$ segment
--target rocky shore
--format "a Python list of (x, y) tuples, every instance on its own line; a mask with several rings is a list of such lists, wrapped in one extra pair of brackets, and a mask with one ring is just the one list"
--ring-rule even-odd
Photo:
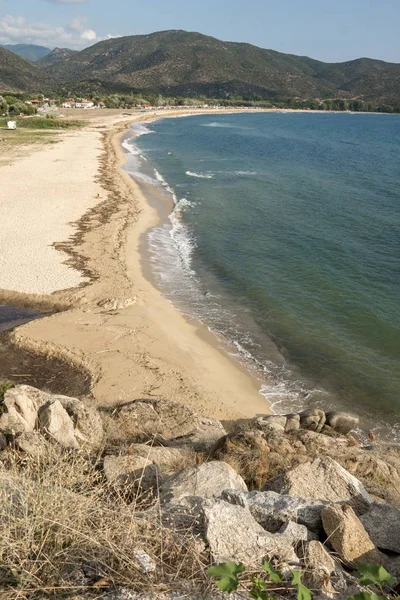
[[(345, 598), (369, 590), (355, 576), (360, 565), (382, 565), (393, 577), (400, 577), (400, 448), (354, 433), (359, 420), (352, 415), (315, 409), (298, 414), (266, 416), (226, 423), (199, 415), (189, 406), (163, 399), (139, 399), (98, 410), (91, 401), (50, 394), (25, 385), (18, 385), (4, 391), (0, 404), (0, 507), (3, 531), (0, 543), (0, 583), (2, 598), (100, 598), (104, 600), (124, 600), (148, 597), (217, 597), (220, 593), (206, 572), (211, 565), (230, 561), (244, 564), (250, 573), (257, 574), (266, 559), (288, 579), (294, 571), (301, 571), (304, 584), (319, 598)], [(275, 597), (295, 597), (292, 588), (282, 585)], [(243, 577), (241, 595), (245, 597), (249, 582)], [(383, 591), (388, 598), (395, 593), (393, 584)]]

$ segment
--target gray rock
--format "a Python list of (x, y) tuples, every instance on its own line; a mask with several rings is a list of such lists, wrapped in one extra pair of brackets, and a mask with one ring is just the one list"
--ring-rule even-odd
[(218, 563), (228, 561), (241, 562), (247, 565), (259, 565), (264, 557), (275, 557), (284, 562), (297, 560), (291, 542), (283, 536), (266, 532), (255, 520), (247, 509), (220, 500), (205, 502), (203, 507), (205, 522), (205, 535), (211, 550), (214, 561)]
[(168, 438), (176, 438), (194, 433), (198, 427), (199, 423), (198, 417), (191, 407), (187, 405), (173, 401), (169, 401), (161, 399), (154, 399), (143, 401), (137, 401), (126, 405), (121, 408), (118, 414), (119, 418), (125, 421), (131, 421), (133, 426), (137, 427), (138, 431), (150, 432), (154, 435), (158, 435)]
[(303, 577), (303, 581), (306, 586), (313, 590), (318, 590), (331, 595), (335, 591), (332, 586), (331, 580), (331, 576), (336, 570), (336, 566), (334, 560), (328, 553), (322, 544), (318, 541), (312, 541), (303, 544), (299, 552), (299, 556), (307, 566)]
[[(6, 391), (2, 405), (6, 409), (0, 417), (0, 431), (5, 432), (11, 431), (14, 433), (33, 431), (36, 425), (37, 417), (37, 410), (38, 406), (36, 401), (36, 397), (38, 390), (29, 386), (16, 386)], [(30, 393), (32, 389), (35, 393)]]
[(288, 415), (287, 416), (287, 421), (285, 427), (285, 432), (288, 433), (293, 431), (297, 431), (300, 427), (300, 415), (298, 414), (290, 414)]
[(287, 417), (284, 415), (269, 415), (265, 416), (257, 417), (255, 420), (256, 425), (266, 432), (270, 432), (275, 431), (280, 433), (284, 433), (287, 422)]
[(318, 536), (314, 533), (308, 530), (305, 526), (300, 524), (293, 521), (289, 521), (283, 525), (279, 530), (278, 533), (285, 537), (289, 541), (295, 546), (300, 542), (305, 542), (313, 540), (318, 540)]
[(196, 429), (184, 439), (183, 438), (182, 442), (191, 446), (195, 451), (206, 453), (212, 453), (220, 440), (227, 434), (221, 422), (216, 419), (201, 417), (196, 418), (198, 421)]
[(306, 429), (320, 433), (322, 429), (325, 424), (326, 418), (324, 411), (317, 409), (309, 409), (311, 410), (306, 410), (300, 413), (300, 424), (301, 428)]
[(157, 465), (163, 473), (169, 474), (173, 474), (195, 462), (195, 455), (193, 451), (185, 447), (179, 447), (149, 446), (145, 444), (134, 444), (129, 447), (129, 452), (131, 456), (140, 456), (146, 458), (151, 462)]
[(271, 532), (277, 532), (288, 521), (292, 521), (303, 525), (313, 532), (318, 533), (322, 530), (321, 512), (325, 504), (321, 501), (294, 496), (282, 495), (272, 491), (262, 492), (254, 491), (246, 493), (225, 490), (221, 496), (221, 498), (233, 504), (236, 504), (248, 508), (255, 519), (262, 527)]
[(18, 477), (10, 475), (6, 473), (0, 472), (0, 499), (1, 515), (2, 521), (11, 519), (16, 516), (20, 517), (28, 514), (28, 492), (27, 485), (23, 480)]
[(95, 409), (74, 398), (58, 395), (53, 397), (54, 402), (58, 400), (71, 418), (74, 425), (74, 433), (76, 438), (81, 446), (88, 445), (92, 447), (99, 447), (103, 439), (103, 427), (101, 418), (99, 412)]
[(362, 564), (385, 564), (386, 558), (382, 553), (378, 551), (359, 519), (353, 510), (349, 505), (337, 505), (331, 504), (324, 507), (322, 514), (323, 527), (328, 538), (328, 542), (337, 553), (342, 561), (351, 566)]
[(241, 477), (227, 463), (214, 461), (197, 466), (189, 467), (165, 481), (160, 488), (160, 498), (163, 503), (168, 503), (179, 504), (184, 497), (191, 496), (199, 496), (205, 498), (214, 498), (218, 496), (226, 489), (236, 489), (240, 491), (247, 491), (247, 486)]
[(16, 437), (15, 442), (15, 446), (21, 451), (35, 459), (39, 459), (45, 456), (48, 449), (48, 442), (37, 432), (24, 432)]
[(359, 418), (348, 413), (344, 412), (335, 411), (331, 411), (326, 414), (326, 424), (338, 433), (346, 435), (352, 431), (357, 426), (359, 422)]
[(360, 520), (375, 545), (379, 548), (385, 550), (389, 550), (400, 554), (400, 509), (394, 505), (373, 502), (367, 512), (360, 517)]
[(136, 488), (145, 491), (158, 487), (162, 477), (158, 467), (145, 457), (135, 456), (111, 456), (105, 456), (103, 465), (104, 473), (107, 480), (114, 487), (122, 491), (132, 488)]
[(286, 495), (292, 495), (329, 502), (345, 502), (353, 506), (358, 513), (364, 513), (369, 507), (371, 500), (362, 483), (329, 456), (316, 459), (311, 463), (304, 463), (268, 481), (263, 489)]
[(79, 449), (79, 443), (75, 436), (74, 425), (72, 420), (60, 402), (61, 401), (56, 400), (45, 405), (39, 412), (39, 427), (41, 432), (47, 435), (50, 439), (55, 441), (65, 448), (74, 449)]
[(150, 573), (156, 571), (156, 564), (151, 558), (143, 549), (138, 549), (133, 552), (133, 557), (137, 560), (140, 570), (144, 573)]

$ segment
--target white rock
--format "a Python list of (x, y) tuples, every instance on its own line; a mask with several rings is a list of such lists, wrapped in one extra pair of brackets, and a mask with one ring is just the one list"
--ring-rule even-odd
[(74, 429), (74, 425), (71, 418), (58, 400), (57, 400), (45, 406), (39, 411), (39, 425), (41, 432), (46, 434), (51, 439), (57, 442), (65, 448), (78, 449), (79, 445), (78, 441), (75, 436)]
[(167, 503), (179, 504), (182, 499), (188, 496), (199, 496), (205, 498), (214, 498), (218, 496), (226, 489), (236, 489), (242, 491), (247, 491), (247, 487), (243, 479), (227, 464), (221, 461), (213, 461), (197, 466), (189, 467), (166, 480), (162, 485), (160, 489), (160, 498), (162, 502)]
[(219, 563), (228, 561), (241, 562), (247, 565), (259, 566), (265, 557), (271, 558), (275, 557), (284, 562), (297, 560), (292, 544), (283, 536), (266, 532), (255, 520), (247, 509), (220, 500), (205, 502), (203, 506), (205, 521), (205, 534), (215, 562)]
[(366, 511), (371, 503), (371, 499), (361, 482), (330, 457), (322, 457), (311, 462), (302, 464), (268, 481), (265, 485), (264, 490), (277, 492), (281, 494), (299, 496), (329, 502), (345, 502), (353, 506), (357, 512), (362, 513)]

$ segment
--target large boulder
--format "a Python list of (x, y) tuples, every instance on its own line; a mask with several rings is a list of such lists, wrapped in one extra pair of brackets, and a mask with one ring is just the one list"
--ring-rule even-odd
[(205, 521), (205, 535), (215, 562), (219, 563), (228, 561), (241, 562), (247, 565), (259, 566), (263, 558), (269, 558), (276, 557), (281, 561), (285, 562), (297, 560), (291, 540), (282, 535), (268, 533), (258, 524), (247, 509), (220, 500), (204, 502), (203, 508)]
[(360, 517), (360, 520), (373, 542), (378, 548), (395, 552), (400, 554), (400, 509), (393, 505), (374, 502), (370, 506), (369, 510)]
[(136, 401), (125, 405), (118, 411), (117, 418), (125, 425), (129, 425), (132, 431), (136, 430), (139, 434), (141, 433), (161, 436), (167, 439), (174, 438), (178, 438), (193, 433), (197, 429), (199, 422), (196, 413), (188, 406), (178, 402), (160, 399)]
[(241, 491), (247, 491), (247, 487), (243, 479), (227, 463), (214, 461), (195, 466), (189, 467), (165, 481), (160, 488), (160, 498), (163, 503), (179, 504), (184, 497), (191, 496), (199, 496), (203, 498), (214, 498), (218, 496), (226, 489), (235, 489)]
[(335, 431), (340, 434), (345, 435), (351, 432), (358, 425), (359, 421), (358, 417), (345, 412), (335, 411), (331, 411), (326, 414), (326, 425), (330, 427)]
[(11, 431), (14, 433), (25, 432), (30, 432), (34, 430), (36, 425), (38, 408), (42, 403), (50, 398), (49, 395), (29, 386), (22, 385), (18, 385), (6, 391), (2, 404), (2, 410), (0, 413), (0, 431), (6, 432)]
[(317, 590), (322, 591), (326, 594), (332, 594), (334, 591), (331, 581), (331, 576), (336, 570), (335, 562), (319, 541), (311, 541), (302, 545), (298, 555), (306, 565), (306, 569), (303, 578), (303, 583), (312, 590)]
[(105, 456), (103, 465), (104, 473), (108, 483), (118, 490), (125, 492), (129, 492), (133, 489), (137, 489), (143, 491), (147, 491), (158, 487), (162, 477), (158, 467), (145, 457), (135, 456)]
[(47, 440), (41, 435), (35, 431), (33, 432), (24, 432), (16, 436), (14, 443), (16, 448), (21, 451), (25, 454), (30, 456), (36, 459), (40, 459), (46, 456), (48, 449), (49, 444)]
[(281, 494), (298, 496), (330, 502), (346, 502), (354, 507), (357, 512), (364, 513), (372, 502), (362, 483), (353, 476), (334, 460), (328, 456), (314, 460), (312, 463), (304, 463), (268, 481), (263, 488), (268, 491), (274, 491)]
[(55, 400), (45, 405), (39, 412), (39, 425), (40, 431), (46, 435), (49, 439), (59, 443), (62, 447), (70, 449), (79, 449), (79, 443), (75, 435), (74, 426), (73, 422), (71, 418), (60, 402), (61, 401)]
[(319, 534), (322, 528), (321, 512), (325, 504), (321, 501), (295, 496), (281, 495), (275, 492), (264, 492), (254, 491), (246, 493), (229, 490), (225, 490), (222, 495), (221, 498), (233, 504), (235, 504), (248, 508), (255, 520), (266, 530), (272, 532), (277, 532), (286, 523), (290, 521), (304, 525), (308, 529)]
[(297, 546), (301, 541), (301, 543), (319, 539), (318, 536), (314, 533), (308, 530), (305, 526), (300, 524), (293, 521), (289, 521), (280, 528), (278, 533), (280, 534), (293, 544), (293, 546)]
[(161, 399), (148, 399), (129, 403), (121, 407), (116, 416), (116, 438), (129, 438), (136, 441), (143, 441), (155, 438), (162, 438), (166, 441), (178, 445), (191, 447), (196, 451), (207, 453), (212, 453), (217, 443), (226, 433), (221, 423), (216, 419), (201, 417), (189, 406), (173, 401)]
[(306, 429), (320, 433), (324, 426), (326, 421), (326, 417), (324, 411), (317, 409), (310, 409), (304, 411), (300, 413), (300, 428)]
[(188, 466), (195, 464), (196, 460), (196, 456), (193, 450), (185, 447), (159, 446), (151, 446), (144, 444), (134, 444), (129, 446), (128, 452), (131, 457), (144, 457), (159, 467), (164, 474), (174, 474), (179, 471)]
[(343, 562), (351, 566), (363, 564), (384, 564), (386, 560), (386, 556), (379, 552), (361, 522), (352, 508), (348, 505), (337, 505), (332, 504), (325, 506), (322, 512), (323, 526), (329, 543)]
[(80, 445), (88, 445), (92, 447), (99, 447), (103, 439), (103, 427), (101, 418), (99, 412), (95, 409), (85, 404), (78, 399), (64, 396), (57, 395), (53, 397), (53, 401), (59, 401), (72, 420), (74, 427), (74, 434)]

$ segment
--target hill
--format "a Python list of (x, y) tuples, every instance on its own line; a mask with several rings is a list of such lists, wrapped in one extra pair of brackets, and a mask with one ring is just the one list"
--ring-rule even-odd
[(44, 68), (51, 67), (61, 61), (65, 59), (71, 58), (71, 57), (78, 52), (67, 48), (56, 48), (44, 56), (38, 60), (38, 65)]
[(41, 46), (36, 45), (22, 44), (18, 44), (14, 45), (6, 45), (0, 46), (18, 55), (31, 61), (36, 61), (42, 58), (50, 53), (51, 51), (49, 48)]
[(36, 92), (49, 90), (53, 87), (51, 79), (33, 63), (15, 54), (4, 48), (0, 48), (0, 92), (20, 92), (18, 91)]
[(280, 53), (272, 50), (262, 49), (247, 43), (226, 42), (197, 33), (173, 30), (144, 35), (124, 37), (103, 41), (81, 51), (69, 54), (53, 62), (42, 59), (40, 65), (44, 72), (62, 84), (80, 82), (95, 85), (96, 89), (161, 93), (169, 95), (190, 96), (230, 97), (238, 95), (273, 99), (294, 97), (309, 98), (321, 97), (352, 98), (383, 102), (400, 102), (400, 65), (364, 58), (342, 63), (325, 63), (306, 57)]

